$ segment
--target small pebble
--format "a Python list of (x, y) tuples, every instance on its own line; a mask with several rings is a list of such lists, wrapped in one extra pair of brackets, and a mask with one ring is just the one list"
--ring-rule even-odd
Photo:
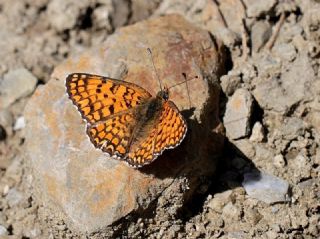
[(6, 228), (2, 225), (0, 225), (0, 236), (4, 236), (8, 235), (8, 232)]
[(262, 142), (264, 139), (265, 138), (263, 125), (259, 122), (256, 122), (253, 127), (252, 132), (252, 133), (249, 140), (253, 142)]
[(9, 189), (9, 185), (5, 185), (3, 189), (3, 194), (6, 195), (8, 194), (10, 187)]
[(6, 198), (8, 201), (8, 203), (10, 207), (13, 207), (20, 203), (23, 197), (21, 193), (19, 192), (14, 188), (13, 188), (9, 190), (7, 195)]
[(274, 158), (273, 163), (276, 167), (281, 168), (285, 166), (286, 164), (285, 160), (282, 154), (278, 154), (280, 155), (276, 155)]
[(24, 128), (25, 128), (26, 124), (25, 122), (25, 118), (23, 116), (19, 116), (21, 117), (18, 117), (13, 128), (15, 131), (20, 130)]
[(30, 94), (34, 91), (35, 88), (37, 83), (37, 79), (31, 72), (24, 68), (20, 68), (15, 70), (10, 71), (6, 74), (4, 76), (2, 81), (0, 81), (0, 108), (5, 108), (16, 101), (17, 100)]

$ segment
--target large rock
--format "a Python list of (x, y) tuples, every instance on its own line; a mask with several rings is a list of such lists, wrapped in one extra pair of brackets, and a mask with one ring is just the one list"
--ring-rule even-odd
[[(211, 175), (215, 169), (214, 157), (221, 149), (223, 139), (217, 130), (222, 128), (218, 119), (218, 104), (219, 90), (216, 86), (223, 58), (221, 54), (219, 42), (213, 42), (208, 33), (192, 25), (177, 15), (169, 15), (122, 28), (101, 45), (67, 61), (56, 68), (52, 75), (52, 79), (45, 85), (38, 88), (26, 107), (25, 116), (27, 124), (26, 133), (26, 155), (35, 179), (35, 198), (47, 207), (56, 210), (71, 228), (80, 233), (98, 232), (126, 216), (139, 213), (143, 209), (150, 208), (165, 189), (182, 181), (187, 181), (189, 188), (182, 197), (187, 199), (201, 182), (201, 178)], [(198, 78), (188, 82), (191, 103), (188, 99), (188, 92), (184, 84), (172, 88), (170, 96), (184, 115), (188, 122), (188, 134), (182, 145), (165, 153), (150, 165), (138, 170), (130, 167), (122, 161), (110, 158), (92, 145), (85, 134), (85, 124), (65, 93), (64, 81), (68, 74), (74, 72), (85, 72), (119, 78), (139, 84), (153, 95), (160, 89), (149, 57), (146, 50), (148, 46), (152, 49), (156, 68), (163, 83), (169, 86), (182, 81), (183, 71), (189, 77), (198, 76)], [(179, 176), (187, 180), (173, 180)]]

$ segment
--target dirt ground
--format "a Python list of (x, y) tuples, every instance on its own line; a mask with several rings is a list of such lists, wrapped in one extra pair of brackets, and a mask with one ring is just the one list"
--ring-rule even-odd
[[(129, 25), (148, 18), (168, 13), (179, 13), (198, 26), (209, 31), (224, 42), (228, 54), (225, 74), (221, 79), (221, 118), (227, 130), (227, 143), (216, 174), (207, 180), (192, 199), (177, 209), (177, 205), (158, 204), (155, 211), (139, 218), (134, 218), (127, 224), (115, 223), (111, 238), (307, 238), (320, 238), (320, 142), (320, 2), (315, 0), (258, 0), (178, 1), (154, 0), (150, 1), (134, 0), (22, 0), (18, 1), (0, 0), (0, 191), (0, 238), (82, 238), (76, 232), (72, 232), (62, 221), (53, 221), (48, 217), (43, 217), (43, 207), (36, 202), (32, 195), (32, 177), (26, 168), (23, 156), (24, 144), (24, 127), (23, 109), (36, 87), (47, 83), (54, 67), (73, 54), (83, 51), (102, 42), (119, 27)], [(272, 202), (251, 196), (246, 187), (246, 174), (252, 167), (285, 181), (289, 186), (284, 199)], [(250, 95), (243, 109), (249, 112), (243, 116), (248, 120), (238, 122), (234, 128), (227, 124), (232, 124), (232, 107), (229, 103), (233, 97), (243, 97), (240, 88)], [(174, 192), (169, 196), (174, 198)]]

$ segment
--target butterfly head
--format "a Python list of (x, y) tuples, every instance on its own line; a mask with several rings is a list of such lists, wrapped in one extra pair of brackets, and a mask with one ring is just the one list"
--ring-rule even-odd
[(158, 92), (157, 97), (158, 97), (166, 101), (169, 99), (169, 90), (167, 86), (164, 86), (164, 88)]

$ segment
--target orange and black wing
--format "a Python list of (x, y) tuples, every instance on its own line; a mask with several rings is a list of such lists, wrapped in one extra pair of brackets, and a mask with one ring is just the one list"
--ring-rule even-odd
[(72, 73), (66, 77), (66, 86), (69, 97), (77, 107), (83, 118), (90, 124), (106, 120), (109, 116), (126, 111), (138, 105), (142, 104), (151, 97), (151, 94), (141, 87), (132, 83), (101, 76), (82, 73)]
[(158, 157), (165, 149), (174, 148), (180, 144), (184, 138), (186, 134), (187, 130), (187, 125), (183, 117), (180, 113), (178, 109), (172, 101), (168, 101), (164, 103), (164, 104), (158, 121), (153, 130), (152, 129), (149, 133), (136, 149), (128, 154), (127, 160), (131, 165), (139, 167), (150, 163)]
[(98, 148), (107, 153), (111, 156), (116, 156), (121, 159), (125, 159), (129, 149), (130, 140), (137, 122), (136, 121), (136, 117), (134, 111), (130, 111), (119, 115), (115, 115), (110, 117), (106, 120), (92, 125), (87, 125), (87, 133), (91, 141), (97, 149)]

